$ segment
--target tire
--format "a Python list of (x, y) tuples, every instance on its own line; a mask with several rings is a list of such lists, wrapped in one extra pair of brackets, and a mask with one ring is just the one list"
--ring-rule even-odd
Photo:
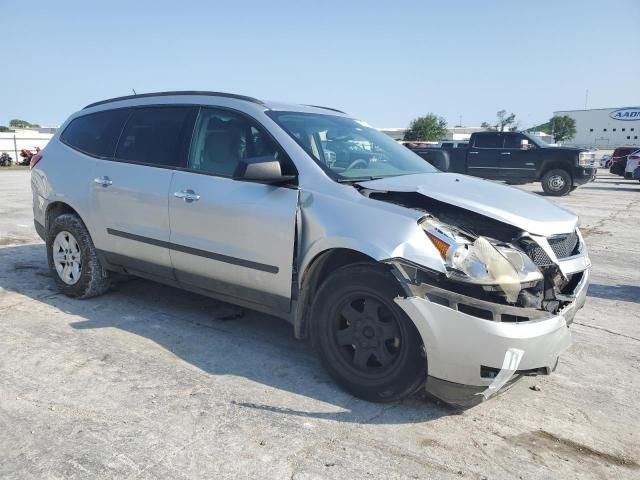
[(544, 174), (541, 182), (543, 190), (547, 195), (554, 196), (562, 196), (566, 195), (571, 191), (572, 183), (571, 175), (565, 169), (552, 169)]
[(108, 291), (110, 284), (108, 273), (101, 264), (92, 240), (82, 220), (76, 214), (62, 214), (52, 221), (47, 233), (46, 247), (49, 267), (59, 289), (67, 296), (82, 299), (98, 296)]
[(393, 299), (403, 293), (389, 272), (374, 264), (355, 264), (338, 269), (321, 286), (314, 300), (312, 312), (312, 339), (323, 365), (338, 385), (355, 396), (371, 402), (389, 402), (401, 399), (413, 393), (427, 380), (427, 361), (422, 341), (414, 324)]

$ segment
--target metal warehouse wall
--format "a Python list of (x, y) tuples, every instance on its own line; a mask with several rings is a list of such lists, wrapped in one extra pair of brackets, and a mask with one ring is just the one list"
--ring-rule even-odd
[(574, 139), (563, 143), (567, 145), (571, 145), (591, 147), (610, 148), (627, 145), (640, 145), (640, 107), (621, 107), (615, 108), (583, 110), (561, 111), (554, 112), (554, 116), (568, 115), (576, 120), (576, 135)]

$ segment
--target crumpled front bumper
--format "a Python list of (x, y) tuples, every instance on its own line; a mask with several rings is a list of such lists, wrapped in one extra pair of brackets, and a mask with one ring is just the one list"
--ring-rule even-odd
[[(556, 368), (559, 355), (572, 343), (568, 326), (573, 320), (575, 313), (584, 305), (589, 281), (589, 271), (587, 267), (571, 296), (572, 301), (556, 315), (532, 309), (504, 306), (478, 300), (434, 287), (422, 285), (423, 296), (396, 297), (396, 302), (414, 322), (424, 342), (428, 365), (427, 391), (445, 402), (462, 406), (468, 406), (479, 403), (524, 374), (548, 374)], [(492, 309), (493, 319), (482, 318), (457, 310), (462, 303), (477, 308)], [(524, 315), (530, 320), (513, 322), (517, 315), (521, 320)], [(499, 375), (506, 368), (512, 371)]]

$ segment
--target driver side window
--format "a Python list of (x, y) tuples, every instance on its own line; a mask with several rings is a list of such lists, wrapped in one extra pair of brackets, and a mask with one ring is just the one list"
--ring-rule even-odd
[(244, 116), (221, 109), (209, 108), (202, 108), (196, 123), (188, 165), (189, 169), (226, 177), (234, 177), (241, 162), (251, 158), (266, 157), (282, 160), (282, 156), (279, 149), (264, 131)]

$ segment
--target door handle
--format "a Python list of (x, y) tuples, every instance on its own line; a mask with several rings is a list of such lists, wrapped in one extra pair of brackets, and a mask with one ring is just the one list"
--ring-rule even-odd
[(477, 155), (479, 152), (475, 151), (470, 151), (469, 154)]
[(98, 177), (94, 179), (94, 183), (103, 187), (107, 187), (113, 184), (112, 180), (107, 176), (101, 176), (103, 177)]
[(196, 194), (193, 190), (189, 189), (178, 192), (174, 192), (174, 197), (181, 199), (188, 203), (195, 202), (193, 201), (197, 201), (200, 199), (200, 195)]
[(511, 155), (511, 152), (501, 152), (501, 155)]

